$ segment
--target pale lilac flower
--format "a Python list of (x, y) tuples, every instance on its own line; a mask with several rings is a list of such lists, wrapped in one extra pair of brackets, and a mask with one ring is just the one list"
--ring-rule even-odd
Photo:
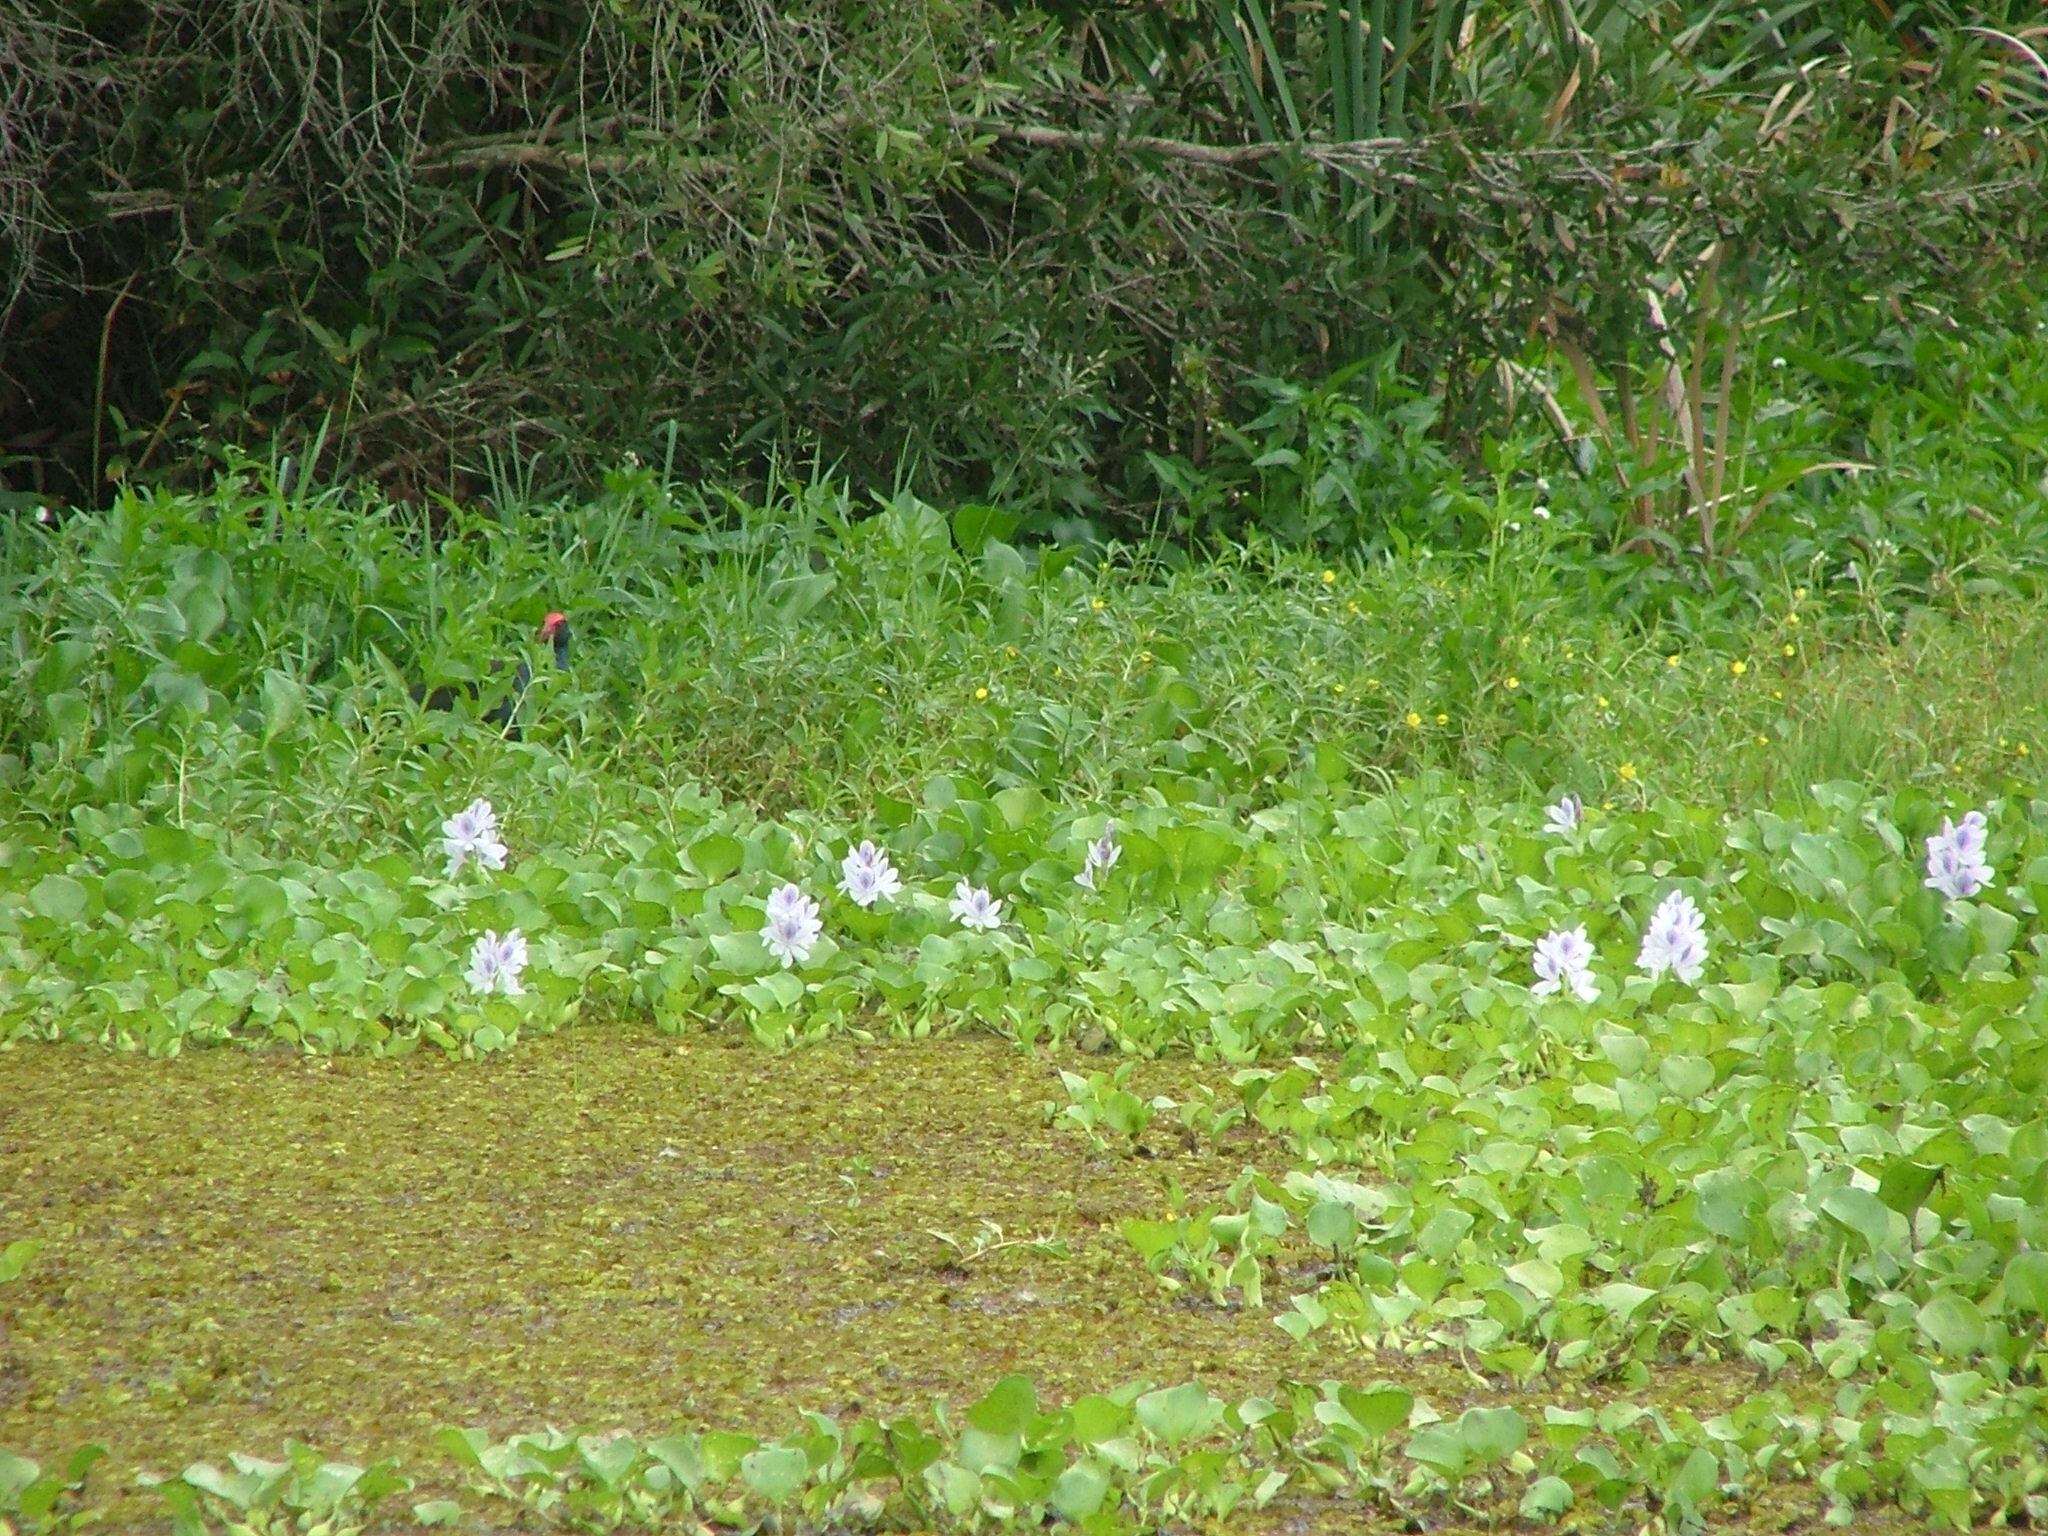
[(521, 930), (513, 929), (501, 937), (493, 930), (487, 930), (473, 945), (467, 979), (477, 993), (488, 996), (495, 991), (510, 996), (522, 995), (521, 974), (528, 962), (528, 947)]
[(1954, 900), (1974, 895), (1988, 884), (1994, 873), (1984, 856), (1989, 820), (1981, 811), (1968, 812), (1960, 824), (1946, 817), (1941, 832), (1927, 839), (1927, 877), (1924, 883)]
[(1657, 908), (1645, 930), (1637, 964), (1654, 982), (1669, 971), (1685, 984), (1694, 984), (1702, 972), (1707, 952), (1703, 915), (1689, 896), (1674, 889)]
[(972, 886), (964, 876), (959, 882), (949, 904), (950, 913), (964, 926), (973, 929), (992, 930), (1000, 925), (1001, 900), (993, 898), (988, 888)]
[(786, 968), (804, 962), (822, 934), (819, 906), (794, 883), (785, 883), (769, 897), (766, 906), (767, 920), (762, 933), (766, 944)]
[(457, 878), (466, 860), (473, 858), (484, 868), (496, 870), (505, 867), (506, 848), (500, 839), (496, 813), (488, 799), (478, 798), (462, 810), (445, 820), (442, 827), (444, 852), (448, 862), (448, 879)]
[(1577, 830), (1583, 817), (1583, 803), (1578, 795), (1566, 794), (1557, 803), (1546, 808), (1546, 830), (1561, 836), (1569, 836)]
[(1554, 930), (1537, 942), (1532, 965), (1539, 979), (1531, 989), (1538, 996), (1549, 995), (1567, 987), (1582, 1001), (1592, 1001), (1597, 995), (1597, 984), (1589, 970), (1594, 953), (1582, 925), (1572, 930)]
[(1083, 870), (1075, 876), (1075, 882), (1091, 890), (1099, 889), (1098, 877), (1114, 866), (1121, 856), (1121, 848), (1114, 838), (1115, 822), (1107, 821), (1102, 836), (1090, 844), (1086, 851)]
[(862, 908), (871, 908), (879, 899), (895, 897), (903, 890), (901, 880), (886, 854), (871, 841), (863, 841), (857, 848), (851, 849), (843, 861), (839, 889)]
[(1968, 812), (1959, 825), (1945, 816), (1942, 836), (1955, 846), (1966, 862), (1981, 863), (1988, 831), (1988, 819), (1982, 811)]

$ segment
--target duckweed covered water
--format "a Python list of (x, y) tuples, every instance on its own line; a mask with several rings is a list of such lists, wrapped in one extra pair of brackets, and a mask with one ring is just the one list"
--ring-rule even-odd
[[(1022, 1371), (1055, 1400), (1137, 1379), (1199, 1380), (1223, 1395), (1272, 1390), (1282, 1378), (1398, 1378), (1450, 1411), (1502, 1391), (1451, 1364), (1400, 1362), (1296, 1345), (1264, 1315), (1163, 1292), (1116, 1230), (1122, 1219), (1159, 1214), (1172, 1180), (1195, 1202), (1215, 1195), (1261, 1149), (1252, 1132), (1216, 1151), (1155, 1133), (1141, 1157), (1100, 1153), (1044, 1115), (1059, 1086), (1054, 1065), (998, 1041), (828, 1046), (784, 1055), (712, 1040), (586, 1030), (533, 1042), (489, 1063), (209, 1052), (158, 1062), (69, 1047), (0, 1051), (0, 1236), (48, 1243), (25, 1276), (0, 1291), (0, 1444), (50, 1462), (89, 1440), (111, 1448), (95, 1487), (115, 1500), (139, 1470), (173, 1473), (192, 1459), (301, 1441), (340, 1458), (398, 1457), (427, 1473), (438, 1426), (712, 1428), (780, 1432), (805, 1408), (847, 1417), (925, 1413), (936, 1395), (967, 1402), (1004, 1374)], [(1680, 1369), (1658, 1382), (1696, 1408), (1743, 1390), (1733, 1374)], [(1151, 1063), (1133, 1087), (1186, 1094), (1200, 1068)]]

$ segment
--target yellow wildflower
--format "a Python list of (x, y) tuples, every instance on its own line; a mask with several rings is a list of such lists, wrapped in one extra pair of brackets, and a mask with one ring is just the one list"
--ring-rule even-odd
[(1412, 729), (1419, 729), (1423, 723), (1421, 715), (1417, 712), (1411, 710), (1405, 717), (1407, 725)]
[(1337, 579), (1336, 574), (1334, 570), (1325, 568), (1321, 574), (1321, 580), (1325, 586), (1334, 585)]
[(1520, 684), (1518, 677), (1511, 675), (1506, 680), (1506, 687), (1510, 690), (1519, 690)]
[(1618, 775), (1624, 782), (1634, 782), (1637, 778), (1637, 771), (1633, 762), (1623, 762), (1618, 767)]
[(1746, 661), (1741, 659), (1736, 659), (1730, 663), (1730, 673), (1737, 677), (1743, 676), (1748, 669)]
[(1666, 657), (1666, 665), (1670, 668), (1677, 668), (1681, 662), (1680, 654), (1676, 653), (1672, 653)]
[(1439, 726), (1444, 726), (1448, 724), (1448, 717), (1447, 713), (1439, 712), (1435, 717), (1435, 723)]
[(988, 687), (983, 686), (976, 689), (974, 696), (977, 701), (986, 701), (990, 696)]
[(1105, 608), (1105, 600), (1099, 597), (1091, 598), (1090, 604), (1091, 610), (1099, 612)]

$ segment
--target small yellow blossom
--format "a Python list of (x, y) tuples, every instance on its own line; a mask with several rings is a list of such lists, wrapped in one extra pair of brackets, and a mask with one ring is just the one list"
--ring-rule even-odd
[(1510, 690), (1517, 690), (1520, 686), (1519, 678), (1511, 674), (1506, 680), (1505, 686)]
[(1421, 715), (1417, 712), (1411, 710), (1405, 717), (1407, 725), (1412, 729), (1419, 729), (1423, 723)]
[(1447, 713), (1439, 712), (1435, 717), (1435, 723), (1439, 726), (1447, 726), (1449, 718)]
[(1610, 707), (1610, 701), (1605, 695), (1598, 695), (1596, 698), (1597, 707), (1604, 710)]
[(1365, 681), (1364, 687), (1369, 690), (1377, 690), (1380, 685), (1379, 680), (1375, 677), (1368, 677)]
[(1672, 653), (1666, 657), (1666, 665), (1670, 668), (1677, 668), (1681, 662), (1681, 656), (1677, 653)]
[(1787, 613), (1787, 623), (1792, 626), (1798, 626), (1801, 622), (1800, 615), (1795, 612)]
[(1758, 733), (1755, 739), (1756, 744), (1760, 746), (1769, 746), (1769, 737), (1762, 733)]
[(1797, 649), (1795, 645), (1788, 642), (1783, 645), (1782, 649), (1783, 655), (1789, 658), (1793, 657), (1797, 655)]
[(1618, 775), (1624, 782), (1634, 782), (1638, 776), (1635, 766), (1632, 762), (1623, 762), (1618, 767)]
[(1347, 602), (1347, 612), (1352, 615), (1356, 615), (1360, 613), (1360, 605), (1355, 601)]
[(1324, 585), (1328, 586), (1334, 585), (1337, 579), (1336, 574), (1334, 570), (1325, 568), (1321, 574), (1321, 579)]
[(1806, 600), (1808, 596), (1808, 588), (1804, 586), (1800, 586), (1795, 589), (1794, 596), (1795, 601), (1802, 602)]
[(1141, 650), (1139, 657), (1141, 664), (1150, 664), (1153, 660), (1153, 653), (1148, 650)]
[(2016, 749), (2017, 754), (2023, 757), (2029, 755), (2029, 746), (2023, 741), (2017, 744)]
[(990, 695), (986, 686), (976, 688), (974, 696), (977, 701), (984, 701), (988, 699)]
[(880, 683), (874, 686), (874, 692), (878, 695), (886, 696), (886, 687)]
[(1095, 597), (1090, 600), (1090, 606), (1093, 611), (1102, 611), (1105, 607), (1105, 600), (1099, 597)]
[(1346, 684), (1339, 682), (1332, 685), (1332, 691), (1334, 695), (1341, 696), (1345, 694), (1346, 690)]
[(1784, 697), (1783, 689), (1772, 689), (1772, 696), (1774, 700), (1782, 701)]
[(1563, 658), (1567, 660), (1573, 659), (1574, 655), (1574, 649), (1568, 646), (1563, 649)]
[(1005, 655), (1013, 659), (1020, 655), (1017, 647), (1013, 645), (1007, 645), (1005, 648)]
[(1601, 802), (1601, 809), (1606, 812), (1611, 812), (1613, 809), (1613, 802), (1611, 800)]
[(1730, 673), (1738, 678), (1745, 675), (1748, 669), (1746, 661), (1741, 659), (1736, 659), (1730, 663)]

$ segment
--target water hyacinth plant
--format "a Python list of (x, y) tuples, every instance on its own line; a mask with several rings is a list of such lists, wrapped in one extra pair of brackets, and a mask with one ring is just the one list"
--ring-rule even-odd
[(472, 950), (467, 979), (477, 994), (487, 996), (497, 992), (509, 996), (522, 996), (521, 975), (528, 962), (528, 944), (521, 931), (515, 928), (502, 936), (489, 929), (476, 940)]
[(963, 927), (986, 931), (996, 929), (1001, 923), (1001, 900), (993, 898), (988, 888), (972, 886), (964, 876), (959, 882), (949, 903), (949, 910)]
[(489, 800), (480, 797), (442, 823), (443, 849), (448, 862), (447, 876), (452, 880), (458, 876), (466, 862), (473, 858), (483, 869), (498, 870), (504, 867), (507, 849), (500, 838), (496, 811)]
[(1590, 969), (1593, 953), (1584, 925), (1569, 930), (1553, 930), (1537, 943), (1532, 962), (1538, 981), (1530, 988), (1536, 996), (1549, 996), (1568, 988), (1580, 1001), (1592, 1001), (1597, 995), (1598, 987)]
[(1984, 857), (1989, 820), (1982, 811), (1970, 811), (1959, 823), (1945, 817), (1942, 830), (1927, 839), (1926, 884), (1953, 900), (1974, 896), (1990, 882), (1995, 873)]
[(786, 968), (804, 962), (823, 933), (819, 906), (795, 883), (785, 883), (768, 898), (763, 936), (768, 948)]
[(1090, 890), (1100, 890), (1099, 880), (1120, 859), (1122, 849), (1115, 839), (1115, 821), (1106, 822), (1102, 835), (1087, 847), (1083, 868), (1075, 877), (1076, 883)]
[(1644, 933), (1637, 964), (1653, 982), (1670, 972), (1687, 985), (1695, 984), (1703, 969), (1707, 951), (1703, 914), (1687, 894), (1674, 890), (1660, 903)]
[(1583, 817), (1583, 804), (1579, 796), (1568, 793), (1556, 803), (1546, 808), (1546, 830), (1558, 836), (1570, 836), (1580, 827)]
[(885, 852), (872, 842), (865, 840), (850, 850), (842, 862), (842, 876), (838, 888), (861, 908), (872, 908), (878, 900), (896, 897), (902, 890), (901, 879)]

